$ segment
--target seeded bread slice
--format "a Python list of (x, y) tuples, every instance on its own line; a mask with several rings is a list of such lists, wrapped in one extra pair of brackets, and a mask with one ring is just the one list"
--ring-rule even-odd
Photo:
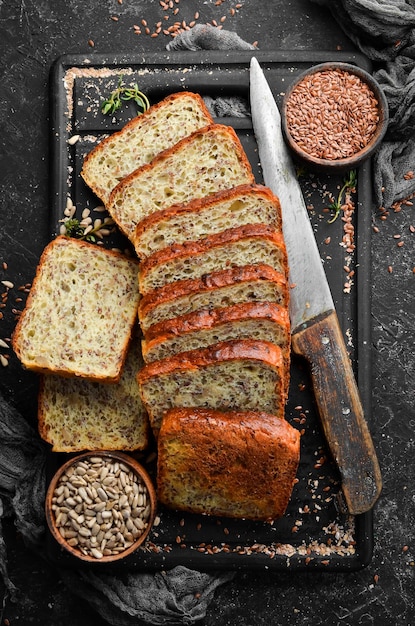
[(115, 382), (119, 379), (136, 319), (139, 297), (137, 280), (138, 262), (121, 254), (87, 242), (60, 236), (51, 242), (42, 254), (25, 308), (17, 324), (13, 337), (13, 347), (22, 364), (28, 369), (40, 372), (71, 376), (79, 376), (104, 382)]
[(271, 521), (283, 515), (291, 497), (300, 458), (300, 433), (286, 421), (263, 412), (222, 412), (205, 409), (179, 408), (169, 410), (164, 417), (158, 440), (158, 496), (161, 503), (170, 508), (202, 514)]
[(148, 164), (140, 167), (120, 182), (111, 193), (107, 208), (114, 220), (129, 239), (133, 241), (136, 227), (139, 222), (156, 211), (166, 208), (175, 204), (187, 203), (195, 198), (199, 198), (245, 183), (254, 183), (254, 178), (250, 164), (235, 131), (229, 126), (213, 124), (195, 132), (181, 140), (172, 147), (159, 154)]
[(278, 198), (265, 186), (255, 185), (241, 185), (212, 195), (207, 198), (198, 198), (185, 205), (178, 205), (156, 212), (145, 218), (138, 224), (135, 231), (134, 242), (135, 249), (139, 258), (143, 259), (166, 247), (204, 238), (228, 229), (248, 224), (265, 224), (277, 230), (281, 230), (281, 212)]
[(275, 303), (264, 302), (254, 303), (237, 304), (219, 309), (210, 310), (201, 310), (153, 325), (142, 342), (142, 350), (144, 362), (148, 363), (175, 355), (181, 352), (203, 348), (216, 343), (233, 339), (253, 339), (271, 342), (280, 346), (289, 365), (290, 343), (290, 323), (287, 309)]
[(121, 180), (140, 166), (150, 162), (156, 155), (175, 144), (181, 139), (198, 129), (214, 122), (200, 95), (189, 92), (179, 92), (171, 95), (153, 106), (143, 114), (134, 118), (119, 131), (104, 139), (85, 157), (81, 174), (86, 183), (106, 205), (109, 200), (110, 193)]
[(235, 340), (216, 344), (205, 348), (191, 351), (148, 364), (139, 372), (138, 377), (143, 404), (148, 412), (153, 433), (157, 436), (163, 417), (168, 409), (175, 407), (202, 407), (225, 411), (236, 410), (255, 410), (269, 412), (283, 419), (286, 400), (286, 377), (288, 376), (281, 348), (269, 342), (250, 340)]
[(114, 384), (105, 384), (90, 381), (76, 377), (63, 379), (55, 374), (41, 376), (38, 404), (38, 425), (40, 436), (51, 444), (53, 452), (76, 452), (84, 450), (142, 450), (147, 448), (150, 428), (147, 414), (142, 404), (136, 374), (143, 366), (139, 340), (135, 338), (130, 348), (119, 382)]
[(202, 240), (186, 242), (180, 245), (173, 245), (156, 252), (141, 263), (139, 275), (139, 284), (140, 292), (144, 295), (169, 283), (190, 278), (199, 278), (205, 274), (236, 266), (256, 265), (260, 263), (268, 265), (280, 273), (287, 274), (287, 256), (282, 233), (268, 226), (261, 224), (249, 224), (211, 235)]
[(139, 305), (139, 319), (142, 330), (145, 335), (153, 325), (172, 318), (203, 309), (210, 310), (234, 304), (248, 302), (271, 302), (279, 304), (284, 307), (288, 306), (289, 297), (286, 277), (269, 266), (259, 264), (255, 266), (236, 267), (204, 275), (198, 279), (178, 281), (167, 285), (148, 294), (141, 299)]

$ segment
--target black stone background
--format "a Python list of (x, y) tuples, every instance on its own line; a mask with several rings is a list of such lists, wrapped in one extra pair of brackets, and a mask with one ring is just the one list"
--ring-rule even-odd
[[(373, 405), (372, 432), (383, 472), (384, 490), (374, 512), (375, 546), (373, 559), (368, 567), (356, 573), (243, 573), (218, 590), (202, 625), (230, 626), (277, 625), (298, 626), (415, 625), (415, 547), (414, 392), (415, 351), (414, 346), (415, 317), (414, 306), (415, 265), (414, 236), (409, 227), (415, 223), (413, 206), (404, 206), (400, 212), (391, 212), (383, 222), (373, 207), (373, 221), (380, 231), (372, 235), (372, 379)], [(40, 0), (12, 0), (0, 2), (0, 183), (0, 279), (19, 285), (31, 282), (41, 252), (48, 240), (48, 72), (53, 61), (62, 54), (147, 51), (164, 53), (167, 36), (136, 35), (133, 27), (145, 18), (150, 26), (162, 19), (163, 12), (158, 1), (134, 0)], [(200, 13), (199, 23), (209, 22), (228, 15), (224, 27), (237, 32), (245, 41), (256, 42), (261, 50), (353, 50), (353, 45), (329, 14), (307, 0), (242, 0), (233, 18), (228, 11), (237, 3), (226, 0), (220, 6), (211, 0), (181, 0), (179, 18), (191, 21), (196, 10)], [(26, 550), (10, 521), (4, 523), (9, 552), (10, 576), (20, 591), (18, 603), (0, 606), (1, 624), (60, 626), (79, 626), (104, 623), (83, 603), (66, 591), (55, 571), (34, 555)], [(0, 391), (31, 421), (36, 413), (36, 377), (24, 372), (12, 355), (9, 366), (0, 368)], [(0, 337), (10, 336), (14, 323), (12, 298), (20, 294), (12, 292), (0, 324)], [(400, 235), (404, 245), (398, 248), (394, 235)]]

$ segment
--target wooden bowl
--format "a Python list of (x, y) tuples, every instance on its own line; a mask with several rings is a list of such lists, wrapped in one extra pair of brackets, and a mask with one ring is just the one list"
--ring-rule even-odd
[(53, 536), (62, 548), (83, 561), (106, 563), (113, 562), (128, 556), (144, 543), (153, 524), (156, 513), (156, 493), (150, 477), (144, 467), (131, 457), (121, 452), (91, 451), (76, 456), (64, 463), (54, 475), (47, 491), (45, 505), (47, 523)]
[(329, 62), (314, 66), (297, 77), (284, 94), (281, 112), (282, 129), (287, 143), (292, 151), (295, 159), (314, 170), (334, 172), (355, 169), (375, 152), (387, 130), (389, 116), (387, 100), (377, 81), (366, 71), (352, 64), (336, 62)]

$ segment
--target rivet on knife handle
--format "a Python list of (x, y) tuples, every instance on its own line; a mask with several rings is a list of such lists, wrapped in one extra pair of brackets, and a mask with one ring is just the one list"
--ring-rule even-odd
[(343, 493), (349, 513), (355, 515), (363, 513), (370, 509), (376, 501), (382, 488), (382, 480), (379, 466), (363, 411), (351, 364), (340, 329), (337, 314), (333, 311), (323, 318), (294, 333), (292, 339), (292, 344), (294, 352), (304, 357), (310, 364), (315, 397), (319, 410), (320, 418), (329, 447), (340, 471)]

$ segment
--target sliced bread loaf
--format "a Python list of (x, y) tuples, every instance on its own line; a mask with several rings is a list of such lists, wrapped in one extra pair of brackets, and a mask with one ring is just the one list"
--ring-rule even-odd
[(202, 407), (225, 411), (234, 410), (246, 410), (265, 411), (283, 418), (286, 400), (286, 379), (287, 373), (281, 348), (269, 342), (250, 340), (236, 340), (216, 344), (202, 349), (187, 352), (148, 364), (139, 372), (138, 377), (143, 403), (148, 413), (153, 432), (157, 436), (164, 415), (169, 408), (178, 407)]
[(158, 495), (160, 502), (170, 508), (203, 514), (271, 521), (282, 516), (286, 510), (295, 482), (300, 453), (300, 433), (286, 421), (263, 412), (222, 412), (205, 409), (178, 408), (169, 410), (164, 417), (158, 440)]
[(107, 207), (114, 220), (127, 237), (133, 241), (136, 227), (139, 222), (154, 212), (176, 204), (189, 202), (195, 198), (201, 198), (221, 190), (230, 188), (243, 183), (254, 183), (254, 178), (250, 164), (235, 131), (229, 126), (213, 124), (195, 132), (181, 140), (172, 147), (157, 155), (150, 163), (139, 168), (121, 181), (111, 193)]
[(148, 294), (141, 299), (139, 305), (139, 322), (145, 335), (153, 325), (172, 318), (203, 309), (210, 310), (238, 303), (253, 302), (273, 302), (287, 307), (289, 298), (286, 276), (278, 272), (267, 265), (260, 264), (255, 266), (236, 267), (204, 275), (198, 279), (184, 280), (169, 284)]
[(143, 367), (143, 363), (138, 338), (132, 342), (119, 382), (114, 384), (104, 384), (75, 377), (63, 379), (60, 375), (42, 375), (40, 387), (38, 406), (38, 426), (41, 437), (52, 445), (52, 450), (56, 452), (75, 452), (85, 450), (141, 450), (147, 447), (149, 436), (149, 423), (147, 414), (142, 404), (136, 377), (138, 371)]
[(253, 302), (231, 305), (221, 309), (201, 310), (153, 325), (142, 343), (143, 360), (148, 363), (175, 355), (181, 352), (202, 348), (220, 342), (235, 339), (253, 339), (271, 342), (281, 347), (287, 363), (289, 365), (290, 343), (290, 323), (287, 309), (275, 303), (263, 302), (257, 303)]
[(136, 319), (139, 297), (137, 280), (138, 262), (119, 253), (79, 240), (60, 236), (51, 242), (42, 254), (25, 308), (17, 324), (13, 337), (13, 347), (19, 359), (26, 368), (41, 372), (72, 376), (80, 376), (105, 382), (115, 382), (119, 379)]
[(261, 224), (253, 225), (249, 224), (211, 235), (201, 240), (186, 242), (182, 244), (169, 246), (155, 253), (143, 261), (140, 266), (139, 279), (139, 288), (142, 296), (165, 285), (179, 280), (199, 278), (205, 274), (226, 269), (230, 267), (263, 264), (268, 265), (280, 273), (287, 274), (287, 256), (282, 233), (268, 226)]
[(277, 230), (281, 230), (281, 213), (279, 201), (266, 186), (255, 185), (241, 185), (212, 195), (206, 198), (199, 198), (184, 205), (178, 205), (156, 212), (145, 218), (137, 225), (134, 237), (134, 244), (138, 257), (143, 259), (164, 248), (176, 244), (182, 244), (188, 241), (194, 241), (228, 229), (247, 224), (265, 224)]
[(122, 130), (104, 139), (85, 157), (81, 174), (87, 184), (104, 203), (108, 203), (110, 194), (114, 187), (125, 177), (140, 166), (150, 162), (156, 155), (175, 144), (181, 139), (198, 129), (214, 122), (200, 95), (189, 92), (179, 92), (171, 95), (153, 106), (143, 114), (134, 118), (124, 126)]

